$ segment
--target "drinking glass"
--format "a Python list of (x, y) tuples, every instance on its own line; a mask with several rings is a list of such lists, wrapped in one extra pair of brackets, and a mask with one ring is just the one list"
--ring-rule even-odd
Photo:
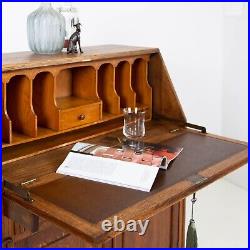
[(146, 110), (144, 109), (135, 107), (135, 108), (128, 107), (123, 109), (124, 117), (124, 121), (123, 132), (124, 136), (130, 140), (129, 146), (134, 149), (136, 153), (139, 153), (143, 151), (143, 143), (142, 139), (145, 135), (145, 116)]

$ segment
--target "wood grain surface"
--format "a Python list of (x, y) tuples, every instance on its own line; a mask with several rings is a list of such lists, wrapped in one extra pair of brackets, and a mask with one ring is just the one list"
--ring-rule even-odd
[(38, 67), (51, 66), (66, 64), (70, 64), (80, 62), (86, 62), (103, 59), (108, 59), (112, 58), (123, 57), (133, 55), (139, 55), (144, 54), (157, 53), (159, 50), (155, 48), (138, 47), (121, 45), (101, 45), (99, 46), (95, 46), (83, 47), (84, 54), (74, 54), (69, 55), (63, 52), (52, 56), (44, 55), (38, 55), (31, 52), (23, 52), (11, 53), (3, 54), (2, 63), (2, 72), (6, 72), (21, 69), (30, 69)]

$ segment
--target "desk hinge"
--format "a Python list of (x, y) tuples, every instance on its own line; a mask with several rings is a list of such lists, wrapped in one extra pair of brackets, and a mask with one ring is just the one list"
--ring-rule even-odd
[[(206, 130), (206, 128), (202, 126), (194, 124), (188, 123), (184, 123), (185, 128), (188, 128), (195, 129), (201, 132), (201, 133), (205, 133), (203, 134), (207, 133)], [(172, 129), (168, 132), (170, 133), (173, 133), (181, 131), (183, 128), (184, 127), (177, 127), (179, 128)]]
[(203, 126), (198, 125), (187, 122), (185, 122), (178, 120), (165, 117), (159, 115), (155, 117), (157, 118), (156, 119), (166, 120), (167, 121), (177, 123), (175, 124), (180, 126), (177, 128), (175, 128), (169, 131), (171, 133), (173, 133), (181, 130), (182, 128), (183, 130), (183, 126), (186, 128), (190, 128), (195, 129), (201, 132), (202, 133), (207, 133), (206, 128)]
[(185, 123), (185, 127), (194, 129), (198, 130), (202, 133), (207, 133), (206, 128), (203, 126), (198, 125), (190, 123)]
[(33, 200), (29, 191), (25, 189), (20, 185), (16, 185), (6, 180), (3, 180), (3, 187), (13, 192), (18, 196), (24, 200), (29, 202), (33, 202)]

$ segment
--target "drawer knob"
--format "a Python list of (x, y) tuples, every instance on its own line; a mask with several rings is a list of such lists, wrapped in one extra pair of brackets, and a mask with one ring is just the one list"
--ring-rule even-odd
[(85, 119), (85, 115), (82, 114), (79, 116), (79, 120), (84, 120)]

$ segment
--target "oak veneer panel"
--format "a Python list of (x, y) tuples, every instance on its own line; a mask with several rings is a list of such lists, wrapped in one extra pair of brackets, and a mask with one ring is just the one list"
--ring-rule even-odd
[(120, 114), (120, 98), (116, 92), (115, 85), (115, 70), (113, 65), (111, 64), (104, 64), (99, 68), (98, 73), (98, 93), (103, 103), (103, 111), (107, 113), (116, 114)]
[(171, 248), (175, 248), (179, 247), (179, 236), (180, 224), (184, 223), (183, 222), (178, 220), (181, 218), (179, 218), (181, 211), (180, 211), (182, 207), (179, 206), (175, 204), (176, 205), (171, 206), (171, 223), (170, 225), (171, 229), (170, 242), (170, 246)]
[(10, 219), (5, 216), (2, 215), (2, 239), (5, 239), (10, 237), (14, 235), (15, 233), (15, 227), (14, 222), (10, 220)]
[(51, 244), (52, 244), (56, 241), (60, 240), (69, 235), (69, 234), (65, 232), (60, 228), (46, 221), (43, 221), (39, 228), (39, 231), (36, 232), (31, 234), (18, 234), (13, 237), (14, 241), (14, 247), (17, 248), (42, 248), (46, 247)]
[(156, 53), (160, 51), (156, 48), (139, 47), (120, 45), (101, 45), (99, 46), (95, 46), (83, 47), (84, 54), (80, 54), (70, 55), (64, 52), (54, 55), (38, 55), (31, 52), (25, 52), (11, 53), (3, 54), (2, 65), (2, 71), (5, 72), (22, 69), (28, 69), (40, 67), (60, 65), (65, 64), (69, 64), (81, 62), (87, 62), (97, 60), (106, 59), (110, 59), (129, 56), (136, 56), (138, 55)]
[(7, 113), (6, 100), (6, 83), (2, 83), (2, 140), (7, 143), (11, 143), (12, 141), (12, 124), (10, 119)]
[(153, 100), (152, 104), (153, 110), (153, 116), (160, 115), (171, 119), (179, 121), (186, 122), (186, 118), (174, 88), (161, 54), (159, 53), (151, 55), (149, 63), (148, 81), (151, 86), (153, 90), (153, 97), (152, 95)]
[[(123, 243), (124, 241), (123, 247), (126, 248), (167, 248), (171, 247), (171, 235), (177, 234), (178, 236), (178, 230), (172, 233), (173, 229), (171, 226), (172, 222), (171, 218), (172, 214), (172, 207), (168, 208), (164, 211), (152, 217), (150, 220), (147, 231), (143, 237), (138, 234), (138, 232), (125, 232), (123, 235)], [(177, 206), (179, 205), (175, 205), (173, 206)]]
[[(96, 223), (138, 202), (180, 182), (197, 173), (233, 155), (245, 150), (247, 146), (224, 141), (198, 134), (187, 132), (164, 142), (170, 146), (177, 147), (184, 147), (183, 151), (171, 165), (168, 171), (160, 170), (150, 193), (133, 190), (96, 182), (66, 176), (61, 179), (33, 188), (31, 192), (80, 217), (92, 223)], [(72, 201), (72, 192), (79, 198)], [(62, 154), (61, 161), (65, 158), (65, 154)], [(63, 197), (57, 194), (64, 192)], [(159, 141), (161, 136), (159, 133), (158, 139)], [(49, 159), (46, 160), (50, 166)], [(45, 153), (44, 157), (47, 158)]]
[(9, 117), (6, 112), (2, 111), (2, 138), (3, 142), (10, 143), (12, 142), (12, 124), (10, 119), (9, 118)]
[(92, 248), (93, 246), (89, 243), (79, 237), (72, 235), (68, 235), (63, 238), (55, 241), (52, 243), (45, 246), (45, 248)]
[(152, 104), (152, 90), (148, 82), (148, 76), (147, 61), (143, 59), (136, 59), (133, 64), (132, 67), (132, 87), (136, 94), (136, 103), (139, 103), (144, 105), (150, 108), (151, 110)]
[[(183, 130), (183, 133), (179, 134), (175, 137), (164, 142), (174, 146), (183, 146), (184, 150), (181, 154), (172, 164), (168, 171), (160, 171), (151, 192), (147, 193), (81, 179), (73, 182), (73, 177), (63, 177), (45, 184), (38, 185), (30, 188), (35, 200), (33, 204), (28, 204), (17, 198), (6, 193), (7, 197), (11, 197), (15, 201), (34, 212), (49, 218), (56, 223), (66, 228), (70, 231), (88, 240), (98, 243), (105, 241), (111, 237), (117, 237), (116, 233), (112, 231), (105, 234), (101, 231), (99, 223), (95, 224), (88, 222), (88, 219), (92, 221), (99, 221), (110, 215), (111, 220), (114, 213), (126, 221), (133, 218), (138, 219), (145, 219), (149, 218), (182, 199), (186, 196), (235, 169), (247, 161), (247, 146), (243, 144), (223, 139), (214, 138), (213, 136)], [(22, 160), (5, 165), (3, 171), (3, 176), (10, 180), (22, 180), (22, 178), (33, 178), (39, 173), (41, 177), (38, 184), (42, 181), (47, 179), (46, 173), (54, 171), (64, 159), (71, 146), (69, 146)], [(214, 167), (216, 169), (212, 175), (207, 175), (208, 179), (201, 184), (192, 183), (188, 178), (193, 175)], [(151, 138), (151, 142), (161, 141), (163, 133), (160, 131), (160, 127), (154, 126), (155, 132)], [(60, 198), (55, 188), (59, 191), (63, 190), (65, 196)], [(31, 171), (28, 176), (27, 170), (32, 168), (36, 170), (36, 173)], [(72, 200), (72, 193), (79, 198)], [(95, 204), (99, 200), (101, 205)], [(96, 207), (101, 207), (96, 212)], [(113, 136), (113, 132), (109, 135)]]
[(73, 96), (85, 99), (91, 99), (98, 100), (97, 87), (97, 74), (96, 69), (90, 66), (86, 66), (84, 67), (79, 67), (68, 69), (63, 70), (57, 75), (56, 80), (56, 90), (55, 94), (56, 98), (66, 97), (71, 96)]
[(79, 97), (88, 99), (89, 98), (98, 100), (97, 83), (97, 72), (95, 68), (90, 66), (85, 66), (87, 67), (78, 68), (74, 69), (73, 74), (73, 95)]
[(3, 211), (4, 215), (17, 223), (23, 226), (30, 231), (33, 232), (37, 231), (39, 227), (39, 217), (34, 214), (31, 213), (27, 210), (21, 206), (16, 203), (15, 203), (10, 200), (6, 199), (3, 196), (3, 205), (4, 203)]
[(18, 75), (11, 78), (7, 85), (7, 111), (10, 118), (12, 122), (12, 128), (17, 132), (33, 137), (37, 137), (37, 118), (34, 112), (32, 104), (32, 83), (29, 78), (24, 75)]
[(71, 69), (67, 69), (60, 71), (60, 72), (56, 77), (55, 98), (60, 98), (70, 96), (72, 95), (73, 90), (72, 86), (73, 82), (72, 70)]
[(120, 98), (120, 100), (121, 108), (130, 107), (135, 107), (136, 105), (136, 95), (132, 88), (131, 83), (131, 67), (130, 63), (126, 61), (121, 61), (117, 66), (115, 70), (115, 83), (116, 91)]
[(39, 126), (52, 129), (56, 127), (55, 119), (57, 111), (56, 109), (55, 102), (55, 95), (54, 97), (55, 87), (54, 76), (49, 72), (39, 72), (41, 73), (37, 74), (33, 80), (33, 99), (32, 101), (34, 110), (37, 117), (38, 126)]

